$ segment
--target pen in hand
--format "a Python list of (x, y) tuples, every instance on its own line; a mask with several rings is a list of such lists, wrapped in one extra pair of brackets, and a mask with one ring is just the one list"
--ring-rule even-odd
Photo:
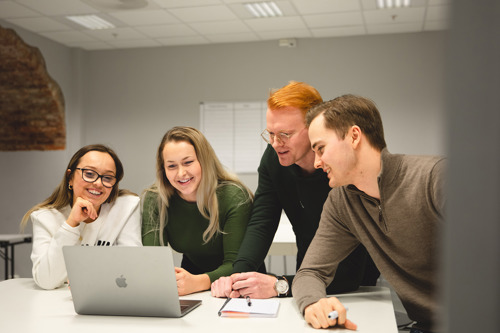
[[(339, 318), (338, 317), (338, 312), (335, 310), (333, 311), (328, 314), (328, 318), (332, 320), (335, 319)], [(347, 313), (348, 309), (348, 308), (346, 307), (345, 309)]]

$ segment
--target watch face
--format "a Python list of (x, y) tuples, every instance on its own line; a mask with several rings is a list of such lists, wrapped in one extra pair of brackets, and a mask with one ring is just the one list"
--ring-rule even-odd
[(276, 289), (279, 294), (286, 294), (288, 291), (289, 286), (288, 285), (287, 281), (283, 280), (278, 280), (276, 283)]

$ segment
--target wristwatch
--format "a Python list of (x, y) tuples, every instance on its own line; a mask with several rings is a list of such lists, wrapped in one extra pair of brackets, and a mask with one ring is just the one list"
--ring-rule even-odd
[(287, 280), (284, 276), (276, 276), (277, 279), (275, 283), (274, 288), (278, 295), (278, 297), (284, 297), (288, 296), (289, 292), (289, 284)]

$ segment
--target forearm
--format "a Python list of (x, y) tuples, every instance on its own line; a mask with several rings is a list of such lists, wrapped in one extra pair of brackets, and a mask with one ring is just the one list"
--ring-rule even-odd
[(200, 275), (195, 275), (195, 279), (196, 279), (195, 285), (197, 290), (195, 291), (201, 291), (210, 289), (210, 283), (211, 285), (210, 277), (207, 275), (209, 274), (198, 274)]
[(304, 312), (305, 307), (316, 302), (322, 298), (326, 297), (326, 287), (324, 281), (313, 271), (309, 270), (305, 270), (300, 269), (295, 276), (292, 285), (292, 290), (293, 296), (298, 306), (301, 313), (305, 313)]
[[(274, 179), (270, 174), (268, 167), (268, 158), (263, 157), (258, 170), (259, 176), (259, 181), (255, 196), (251, 217), (248, 223), (247, 229), (236, 260), (233, 266), (233, 272), (237, 273), (244, 272), (257, 271), (263, 263), (271, 245), (278, 226), (282, 210), (282, 206), (278, 198), (278, 196), (273, 184)], [(272, 148), (268, 148), (269, 152), (273, 153)]]
[(226, 276), (230, 276), (232, 273), (232, 262), (228, 262), (226, 263), (221, 265), (216, 269), (212, 271), (206, 273), (205, 275), (207, 275), (209, 279), (209, 283), (213, 282), (220, 278), (221, 277)]
[(223, 232), (222, 236), (223, 252), (222, 264), (215, 270), (209, 273), (209, 277), (212, 282), (223, 276), (228, 276), (232, 274), (233, 266), (246, 233), (248, 221), (249, 221), (252, 210), (252, 202), (248, 198), (247, 194), (243, 195), (239, 190), (233, 197), (234, 202), (231, 202), (230, 207), (228, 208), (223, 221)]
[(33, 264), (32, 273), (35, 283), (42, 288), (47, 289), (53, 289), (59, 287), (67, 280), (67, 276), (62, 249), (63, 246), (71, 246), (77, 244), (80, 236), (79, 228), (72, 228), (65, 224), (59, 228), (53, 236), (46, 228), (34, 222), (33, 229), (33, 247), (31, 257)]
[(208, 290), (210, 289), (211, 281), (208, 275), (209, 274), (200, 274), (198, 275), (193, 275), (193, 278), (192, 289), (190, 293), (198, 292)]
[(325, 205), (317, 231), (307, 251), (300, 268), (295, 276), (292, 288), (293, 294), (302, 313), (307, 305), (314, 303), (326, 296), (326, 288), (333, 280), (340, 263), (359, 243), (348, 230), (336, 220), (336, 216), (332, 213), (335, 211), (334, 206), (328, 203), (330, 196)]
[(275, 234), (278, 227), (281, 210), (281, 206), (267, 207), (257, 206), (258, 202), (256, 201), (253, 212), (245, 233), (243, 241), (239, 250), (237, 258), (233, 266), (233, 272), (236, 273), (253, 271), (257, 271), (264, 261), (271, 245)]

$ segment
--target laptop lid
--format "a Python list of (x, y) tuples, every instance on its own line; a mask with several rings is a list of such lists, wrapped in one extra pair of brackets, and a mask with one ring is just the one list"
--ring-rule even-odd
[(200, 305), (202, 301), (194, 300), (179, 300), (172, 254), (170, 247), (157, 246), (134, 247), (106, 246), (63, 246), (63, 252), (75, 310), (79, 314), (167, 317), (181, 317)]

